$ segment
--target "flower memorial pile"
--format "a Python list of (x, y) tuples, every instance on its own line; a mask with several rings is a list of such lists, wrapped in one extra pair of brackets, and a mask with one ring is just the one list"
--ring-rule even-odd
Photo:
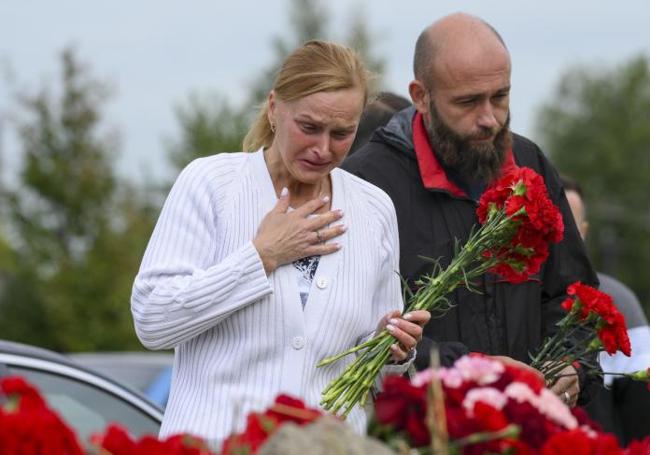
[[(370, 433), (396, 448), (418, 449), (417, 453), (428, 453), (433, 434), (444, 432), (448, 453), (477, 454), (495, 454), (504, 453), (558, 455), (565, 454), (650, 454), (650, 437), (632, 444), (624, 452), (613, 435), (600, 432), (580, 408), (570, 409), (551, 391), (544, 386), (544, 381), (530, 371), (478, 355), (461, 357), (451, 368), (430, 369), (419, 373), (412, 381), (400, 376), (391, 376), (384, 379), (384, 389), (375, 402), (375, 421), (371, 424)], [(432, 409), (430, 388), (436, 381), (441, 385), (446, 424), (428, 418)]]
[[(432, 275), (422, 278), (417, 284), (420, 288), (409, 300), (406, 311), (429, 310), (434, 318), (441, 316), (451, 308), (447, 295), (460, 285), (474, 291), (473, 281), (488, 271), (494, 273), (513, 283), (520, 283), (539, 271), (541, 266), (548, 257), (549, 244), (558, 242), (562, 239), (564, 226), (561, 214), (549, 197), (542, 177), (530, 168), (521, 167), (497, 180), (482, 196), (476, 211), (481, 227), (470, 234), (469, 239), (457, 252), (446, 269), (437, 268)], [(327, 365), (353, 353), (358, 353), (356, 358), (339, 377), (330, 382), (322, 393), (321, 405), (328, 411), (346, 416), (357, 403), (363, 404), (380, 371), (390, 356), (390, 347), (395, 340), (386, 330), (368, 341), (335, 356), (322, 360), (318, 366)]]
[[(387, 455), (391, 453), (436, 454), (489, 454), (503, 453), (555, 455), (593, 454), (650, 455), (650, 437), (631, 443), (625, 451), (619, 447), (614, 436), (601, 433), (579, 407), (571, 410), (552, 393), (538, 376), (526, 370), (478, 355), (460, 358), (453, 367), (426, 370), (410, 381), (398, 375), (384, 378), (384, 392), (378, 396), (369, 432), (373, 439), (354, 434), (342, 420), (309, 408), (300, 400), (284, 395), (278, 396), (272, 406), (264, 412), (249, 414), (245, 430), (229, 437), (219, 453), (228, 455), (330, 453)], [(47, 404), (36, 389), (21, 378), (10, 377), (0, 380), (0, 452), (4, 455), (137, 455), (158, 454), (181, 455), (215, 455), (202, 439), (188, 435), (177, 435), (161, 440), (152, 435), (135, 440), (125, 428), (112, 424), (101, 434), (93, 435), (87, 447), (83, 446), (74, 433)], [(430, 450), (430, 443), (443, 433), (444, 452)], [(435, 415), (436, 404), (442, 404), (443, 417)]]

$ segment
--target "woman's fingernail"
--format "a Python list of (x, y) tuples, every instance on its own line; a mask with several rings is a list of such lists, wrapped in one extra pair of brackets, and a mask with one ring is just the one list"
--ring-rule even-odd
[(342, 227), (340, 228), (342, 232), (346, 232), (348, 230), (347, 226), (343, 225), (344, 226), (340, 226)]
[(386, 325), (386, 330), (391, 333), (393, 333), (395, 331), (395, 327), (393, 325), (389, 324)]
[(388, 322), (393, 325), (395, 326), (399, 325), (399, 321), (395, 318), (391, 318)]
[(330, 199), (329, 196), (324, 196), (322, 199), (322, 201), (326, 203), (329, 202)]
[(288, 193), (288, 189), (287, 187), (283, 187), (280, 194), (280, 197), (283, 197), (287, 195)]
[(411, 313), (405, 313), (407, 314), (403, 315), (403, 319), (407, 320), (411, 320), (413, 316), (412, 315)]
[(343, 210), (338, 209), (337, 211), (336, 209), (337, 214), (341, 217), (343, 217), (344, 213)]

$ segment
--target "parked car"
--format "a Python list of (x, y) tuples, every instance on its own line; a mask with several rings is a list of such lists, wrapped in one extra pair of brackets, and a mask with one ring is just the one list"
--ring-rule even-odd
[(158, 435), (163, 414), (162, 409), (133, 389), (81, 365), (64, 355), (40, 348), (19, 343), (0, 340), (0, 377), (17, 375), (23, 377), (38, 388), (47, 401), (50, 407), (58, 412), (83, 441), (87, 441), (91, 434), (103, 432), (110, 423), (118, 423), (127, 428), (134, 437), (139, 437), (145, 434)]
[(163, 408), (166, 406), (170, 388), (173, 359), (173, 353), (167, 352), (144, 352), (94, 352), (72, 353), (68, 355), (78, 363), (105, 375), (119, 382), (134, 388), (144, 394), (147, 398)]

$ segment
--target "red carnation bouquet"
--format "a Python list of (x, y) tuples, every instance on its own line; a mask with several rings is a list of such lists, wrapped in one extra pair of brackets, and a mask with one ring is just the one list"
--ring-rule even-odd
[[(444, 315), (452, 306), (446, 296), (460, 285), (474, 291), (473, 282), (486, 272), (496, 273), (509, 282), (518, 283), (527, 280), (529, 276), (537, 273), (548, 256), (549, 244), (562, 240), (564, 227), (561, 213), (550, 199), (542, 177), (530, 168), (521, 167), (499, 179), (480, 198), (477, 214), (481, 227), (471, 233), (467, 241), (457, 252), (446, 269), (436, 266), (433, 273), (417, 281), (418, 291), (410, 296), (406, 311), (429, 310), (435, 318)], [(349, 364), (343, 373), (329, 384), (322, 393), (321, 405), (328, 411), (346, 416), (357, 403), (363, 404), (381, 369), (390, 357), (390, 345), (394, 343), (394, 338), (385, 330), (370, 340), (335, 356), (323, 360), (317, 366), (327, 365), (353, 353), (357, 353), (356, 359)]]
[(0, 404), (4, 403), (0, 408), (0, 454), (53, 453), (71, 455), (80, 455), (84, 452), (75, 434), (57, 414), (49, 408), (37, 390), (31, 385), (19, 377), (5, 377), (0, 380)]
[[(575, 365), (577, 360), (586, 375), (598, 375), (602, 373), (595, 363), (596, 354), (604, 351), (611, 355), (619, 351), (627, 356), (631, 356), (631, 346), (624, 318), (614, 304), (611, 296), (590, 286), (577, 282), (567, 288), (567, 297), (560, 306), (568, 313), (557, 323), (558, 329), (553, 336), (546, 339), (541, 349), (533, 358), (530, 365), (543, 373), (548, 383), (554, 383), (567, 365)], [(603, 373), (614, 375), (627, 376), (634, 380), (649, 382), (650, 368), (632, 373)], [(573, 342), (569, 344), (565, 343), (569, 338)]]
[(145, 436), (135, 441), (124, 428), (114, 424), (110, 425), (103, 434), (93, 435), (87, 452), (73, 431), (56, 412), (52, 410), (36, 388), (20, 377), (10, 376), (0, 379), (0, 454), (33, 455), (50, 454), (73, 455), (82, 455), (86, 453), (100, 453), (106, 455), (166, 454), (171, 455), (208, 455), (213, 454), (203, 440), (189, 435), (177, 435), (161, 441), (156, 436)]
[[(503, 453), (534, 454), (557, 454), (592, 453), (623, 454), (650, 453), (650, 438), (632, 443), (627, 450), (621, 450), (614, 435), (602, 433), (581, 408), (570, 409), (550, 390), (538, 376), (525, 369), (479, 355), (461, 357), (451, 368), (428, 369), (415, 376), (411, 381), (401, 376), (389, 376), (384, 381), (383, 392), (376, 398), (374, 419), (370, 427), (370, 434), (382, 440), (402, 453), (498, 454)], [(443, 418), (435, 415), (436, 403), (441, 405)]]

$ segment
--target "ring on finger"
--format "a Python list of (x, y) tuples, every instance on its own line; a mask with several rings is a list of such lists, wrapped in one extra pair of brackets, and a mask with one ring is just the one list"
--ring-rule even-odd
[(323, 243), (324, 241), (321, 235), (320, 230), (316, 230), (315, 232), (316, 234), (318, 243)]

